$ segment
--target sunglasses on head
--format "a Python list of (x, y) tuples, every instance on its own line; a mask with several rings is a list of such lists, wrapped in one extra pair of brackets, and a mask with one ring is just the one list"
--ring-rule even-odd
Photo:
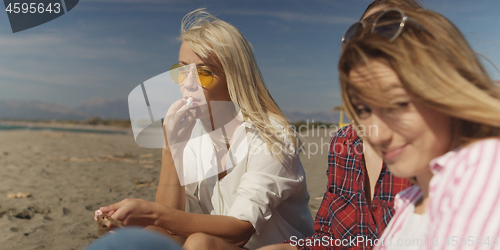
[(170, 69), (170, 75), (173, 81), (181, 86), (183, 85), (187, 78), (187, 75), (191, 72), (196, 76), (198, 76), (199, 84), (203, 87), (209, 87), (212, 83), (214, 78), (214, 74), (208, 67), (204, 66), (197, 66), (195, 67), (188, 65), (173, 64)]
[(423, 27), (404, 14), (404, 12), (400, 9), (395, 8), (384, 11), (378, 12), (360, 21), (355, 23), (348, 28), (342, 39), (342, 46), (346, 44), (350, 40), (361, 36), (362, 32), (366, 25), (366, 22), (370, 22), (374, 19), (371, 30), (371, 33), (378, 34), (387, 37), (391, 43), (401, 34), (405, 25), (407, 21), (411, 22), (420, 28), (420, 29), (425, 30)]

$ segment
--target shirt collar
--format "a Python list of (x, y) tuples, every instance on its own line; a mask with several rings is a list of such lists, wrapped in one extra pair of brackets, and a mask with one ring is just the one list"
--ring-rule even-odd
[(457, 148), (456, 150), (454, 150), (450, 151), (443, 155), (435, 158), (430, 162), (430, 169), (431, 171), (434, 175), (442, 171), (448, 161), (457, 154), (458, 150)]

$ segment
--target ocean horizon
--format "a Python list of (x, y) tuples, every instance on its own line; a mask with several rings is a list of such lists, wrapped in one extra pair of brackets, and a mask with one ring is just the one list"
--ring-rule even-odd
[(132, 132), (128, 131), (108, 129), (103, 129), (81, 128), (72, 127), (50, 126), (28, 125), (20, 125), (8, 124), (0, 123), (0, 131), (20, 130), (35, 131), (58, 132), (70, 132), (89, 133), (112, 134), (132, 134)]

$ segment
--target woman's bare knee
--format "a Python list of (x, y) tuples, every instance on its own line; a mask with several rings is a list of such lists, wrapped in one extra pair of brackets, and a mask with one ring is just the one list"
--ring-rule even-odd
[(208, 250), (212, 249), (216, 249), (215, 238), (216, 237), (203, 233), (194, 233), (189, 236), (186, 240), (183, 246), (183, 248), (184, 248), (188, 250), (200, 250), (204, 249)]
[(233, 249), (242, 249), (220, 238), (203, 233), (194, 233), (187, 238), (183, 246), (184, 249), (189, 250), (212, 250)]

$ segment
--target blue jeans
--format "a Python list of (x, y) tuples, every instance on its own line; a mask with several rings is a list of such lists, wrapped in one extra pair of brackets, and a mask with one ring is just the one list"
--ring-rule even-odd
[(126, 227), (115, 231), (115, 233), (109, 233), (103, 237), (91, 243), (85, 250), (140, 250), (144, 249), (153, 250), (182, 250), (181, 246), (177, 243), (163, 235), (150, 230), (144, 230), (138, 227)]

